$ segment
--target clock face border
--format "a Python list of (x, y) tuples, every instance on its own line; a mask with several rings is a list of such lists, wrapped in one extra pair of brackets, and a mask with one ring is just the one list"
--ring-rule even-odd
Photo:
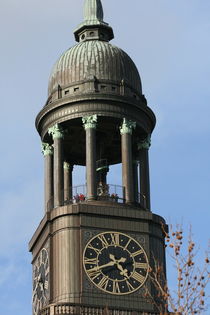
[[(141, 244), (133, 237), (127, 234), (115, 231), (106, 231), (97, 234), (90, 238), (83, 251), (83, 266), (86, 276), (94, 285), (96, 287), (106, 293), (119, 296), (131, 294), (139, 290), (145, 283), (148, 277), (149, 269), (149, 262), (147, 254)], [(108, 276), (103, 273), (103, 269), (108, 270), (108, 268), (114, 269), (114, 266), (117, 267), (115, 273), (122, 280)], [(112, 281), (112, 291), (107, 290), (107, 287)], [(105, 261), (101, 264), (104, 256), (109, 257), (109, 261)], [(125, 293), (122, 288), (124, 283), (127, 285), (127, 291), (124, 287)], [(98, 283), (94, 281), (99, 276), (99, 281)], [(110, 240), (105, 236), (106, 235), (110, 235)], [(101, 267), (108, 264), (108, 266), (103, 268)], [(96, 244), (97, 238), (98, 240), (98, 247)], [(116, 258), (115, 253), (117, 253), (118, 259)], [(134, 249), (129, 249), (132, 245)], [(90, 257), (92, 251), (93, 258)], [(133, 285), (135, 281), (137, 284)], [(96, 247), (94, 247), (94, 242)]]
[[(48, 249), (44, 247), (41, 250), (37, 257), (33, 266), (33, 292), (32, 299), (33, 313), (34, 315), (38, 315), (38, 314), (41, 309), (42, 308), (46, 306), (47, 302), (49, 299), (49, 294), (50, 290), (49, 285), (50, 276), (49, 267), (49, 253)], [(43, 270), (44, 272), (45, 283), (42, 283), (42, 293), (41, 297), (38, 297), (38, 288), (40, 292), (41, 278), (42, 276), (43, 278)], [(44, 289), (46, 292), (46, 294), (44, 294)], [(40, 301), (43, 300), (43, 303)], [(45, 257), (44, 259), (44, 255), (46, 255)]]

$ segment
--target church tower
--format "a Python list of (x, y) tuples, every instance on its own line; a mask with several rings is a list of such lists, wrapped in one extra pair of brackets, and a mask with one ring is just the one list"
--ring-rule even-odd
[[(76, 314), (91, 315), (108, 314), (112, 315), (159, 314), (154, 304), (145, 299), (145, 286), (157, 303), (157, 297), (148, 275), (150, 266), (154, 260), (165, 267), (164, 234), (161, 227), (166, 224), (164, 219), (152, 212), (150, 206), (149, 162), (148, 155), (151, 135), (155, 125), (155, 115), (148, 106), (146, 98), (142, 93), (141, 79), (134, 63), (124, 51), (109, 43), (114, 37), (113, 29), (104, 20), (101, 0), (84, 0), (84, 20), (74, 32), (75, 38), (78, 43), (63, 54), (54, 65), (49, 81), (48, 100), (36, 118), (36, 127), (41, 138), (45, 165), (45, 213), (28, 246), (32, 252), (33, 278), (33, 315)], [(107, 176), (110, 166), (122, 163), (122, 182), (121, 186), (107, 182)], [(86, 166), (86, 182), (75, 188), (72, 178), (74, 165)]]

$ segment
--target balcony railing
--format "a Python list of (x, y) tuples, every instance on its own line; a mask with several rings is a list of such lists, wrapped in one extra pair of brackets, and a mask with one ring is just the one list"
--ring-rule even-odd
[[(96, 200), (113, 203), (117, 203), (121, 204), (125, 203), (125, 189), (124, 187), (119, 185), (105, 184), (99, 184), (97, 188), (97, 193)], [(74, 204), (85, 202), (87, 201), (87, 197), (86, 185), (81, 185), (77, 186), (71, 187), (69, 189), (62, 191), (62, 195), (64, 196), (63, 203), (61, 206), (63, 205)], [(146, 202), (145, 196), (138, 193), (135, 203), (140, 205), (144, 208), (145, 208)], [(49, 211), (54, 208), (54, 199), (55, 198), (51, 197), (47, 204), (47, 211)]]

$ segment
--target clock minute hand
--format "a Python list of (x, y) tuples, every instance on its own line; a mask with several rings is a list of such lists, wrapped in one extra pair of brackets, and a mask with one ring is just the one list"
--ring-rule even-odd
[(112, 266), (116, 263), (114, 261), (110, 261), (109, 263), (102, 265), (98, 266), (88, 270), (89, 272), (93, 271), (97, 271), (106, 267)]

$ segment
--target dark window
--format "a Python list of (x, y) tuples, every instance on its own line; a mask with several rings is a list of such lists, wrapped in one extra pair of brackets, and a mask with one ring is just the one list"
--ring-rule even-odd
[(77, 88), (74, 88), (74, 92), (75, 92), (79, 91), (79, 87), (75, 87)]
[(69, 94), (69, 90), (66, 90), (65, 93), (65, 95)]

